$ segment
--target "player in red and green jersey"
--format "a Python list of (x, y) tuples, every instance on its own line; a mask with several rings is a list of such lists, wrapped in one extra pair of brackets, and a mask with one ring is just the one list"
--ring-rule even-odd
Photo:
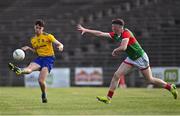
[(120, 44), (118, 47), (113, 50), (112, 55), (112, 56), (116, 56), (120, 54), (122, 52), (126, 52), (127, 54), (127, 58), (122, 62), (120, 66), (114, 74), (112, 79), (111, 82), (107, 96), (97, 96), (97, 99), (102, 102), (107, 103), (111, 103), (111, 100), (115, 90), (118, 84), (119, 78), (121, 75), (125, 75), (133, 66), (135, 66), (139, 68), (144, 76), (146, 77), (148, 81), (156, 85), (158, 85), (170, 91), (175, 99), (177, 99), (177, 95), (178, 93), (174, 84), (170, 84), (160, 79), (153, 77), (152, 74), (151, 69), (149, 65), (149, 59), (146, 53), (142, 48), (136, 39), (131, 31), (126, 28), (124, 28), (124, 21), (121, 19), (115, 19), (113, 20), (112, 21), (112, 32), (104, 32), (96, 30), (93, 30), (85, 28), (80, 25), (77, 26), (77, 30), (81, 31), (82, 36), (84, 33), (88, 33), (99, 37), (105, 37), (110, 38), (116, 42), (119, 42)]

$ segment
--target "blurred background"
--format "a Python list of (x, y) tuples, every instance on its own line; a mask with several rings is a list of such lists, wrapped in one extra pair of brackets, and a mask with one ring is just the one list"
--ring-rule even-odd
[[(116, 57), (111, 57), (111, 51), (119, 45), (107, 39), (101, 39), (88, 35), (81, 36), (81, 35), (76, 29), (76, 25), (79, 23), (88, 28), (109, 32), (111, 31), (111, 20), (115, 18), (120, 18), (124, 19), (126, 27), (132, 31), (137, 39), (149, 56), (152, 69), (155, 76), (178, 85), (180, 82), (180, 71), (179, 67), (180, 63), (180, 13), (180, 0), (0, 0), (0, 86), (27, 86), (34, 87), (33, 83), (37, 81), (36, 73), (35, 75), (17, 76), (7, 68), (8, 62), (12, 62), (21, 67), (27, 66), (36, 56), (30, 52), (26, 52), (26, 58), (22, 61), (14, 61), (12, 57), (12, 52), (16, 49), (26, 45), (30, 45), (30, 38), (34, 35), (33, 24), (36, 19), (42, 19), (46, 21), (45, 31), (52, 34), (60, 41), (64, 44), (64, 50), (61, 54), (55, 48), (56, 56), (56, 61), (54, 66), (57, 70), (50, 75), (49, 85), (50, 84), (57, 82), (57, 87), (82, 86), (109, 86), (110, 81), (114, 73), (122, 61), (126, 58), (126, 54)], [(125, 77), (126, 87), (147, 87), (149, 84), (141, 74), (137, 68), (133, 68)], [(57, 81), (53, 80), (57, 77)], [(53, 87), (55, 86), (51, 85), (49, 86)]]

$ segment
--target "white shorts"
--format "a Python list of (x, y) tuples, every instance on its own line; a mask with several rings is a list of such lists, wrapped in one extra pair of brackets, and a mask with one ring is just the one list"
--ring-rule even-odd
[(141, 57), (136, 60), (131, 60), (128, 56), (124, 61), (124, 63), (134, 66), (138, 67), (139, 69), (144, 70), (148, 68), (149, 66), (149, 59), (146, 53), (144, 53), (142, 57)]

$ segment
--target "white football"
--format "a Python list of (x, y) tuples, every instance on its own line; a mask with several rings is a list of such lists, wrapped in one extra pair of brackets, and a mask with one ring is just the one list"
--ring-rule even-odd
[(15, 60), (19, 60), (19, 61), (24, 59), (25, 57), (25, 52), (21, 49), (16, 49), (16, 51), (15, 49), (13, 53), (13, 57)]

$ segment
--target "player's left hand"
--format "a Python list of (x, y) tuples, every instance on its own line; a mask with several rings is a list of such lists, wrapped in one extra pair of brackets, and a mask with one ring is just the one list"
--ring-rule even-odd
[(112, 53), (112, 56), (116, 56), (120, 54), (120, 51), (118, 49), (114, 49)]
[(62, 52), (64, 47), (62, 43), (61, 45), (57, 46), (58, 50)]

